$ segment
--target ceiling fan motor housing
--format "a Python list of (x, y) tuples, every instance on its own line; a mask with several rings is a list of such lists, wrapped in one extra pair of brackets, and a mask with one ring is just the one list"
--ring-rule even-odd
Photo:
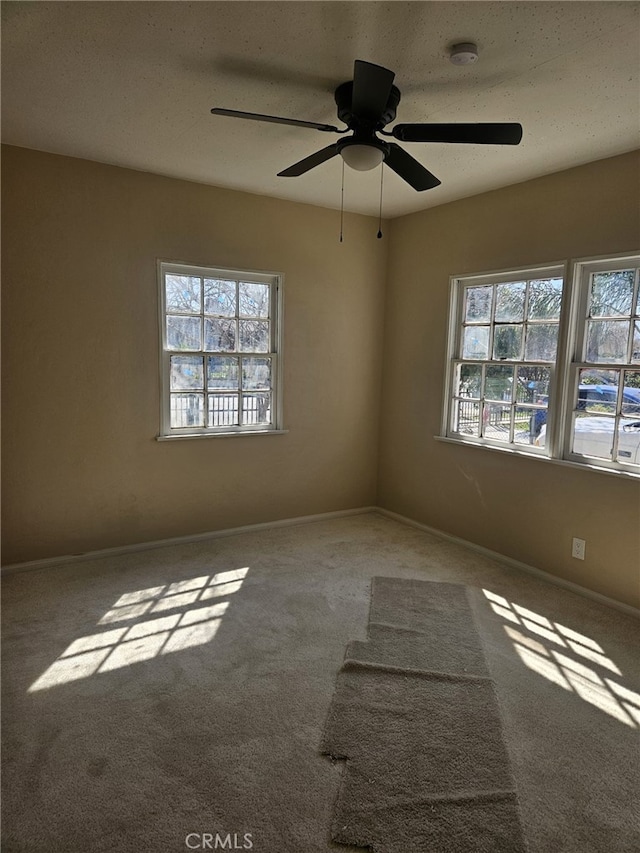
[(397, 107), (400, 101), (400, 91), (396, 86), (392, 86), (385, 108), (380, 115), (373, 116), (357, 115), (352, 112), (353, 81), (349, 81), (340, 85), (335, 91), (335, 100), (338, 108), (337, 112), (339, 119), (354, 131), (363, 130), (375, 131), (382, 128), (395, 119)]

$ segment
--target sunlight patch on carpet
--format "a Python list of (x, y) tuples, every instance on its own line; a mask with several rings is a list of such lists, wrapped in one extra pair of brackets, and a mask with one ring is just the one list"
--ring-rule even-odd
[[(608, 657), (600, 644), (591, 638), (516, 603), (510, 602), (503, 597), (487, 589), (482, 590), (493, 612), (510, 622), (518, 624), (522, 630), (516, 630), (506, 623), (502, 627), (513, 642), (514, 648), (522, 662), (531, 670), (633, 729), (640, 727), (640, 695), (607, 677), (612, 673), (622, 677), (619, 667)], [(593, 665), (607, 672), (600, 675)]]
[[(123, 594), (98, 622), (98, 626), (127, 622), (125, 626), (113, 627), (72, 641), (53, 664), (28, 688), (31, 693), (150, 660), (160, 655), (168, 654), (208, 643), (215, 637), (230, 601), (223, 600), (197, 607), (193, 605), (219, 598), (226, 599), (239, 590), (250, 568), (243, 568), (202, 576)], [(168, 613), (161, 616), (150, 616), (157, 613)]]

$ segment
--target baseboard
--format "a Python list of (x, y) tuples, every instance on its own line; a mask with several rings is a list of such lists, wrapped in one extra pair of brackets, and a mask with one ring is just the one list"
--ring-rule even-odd
[(508, 566), (532, 575), (542, 580), (586, 597), (640, 619), (640, 610), (632, 606), (608, 597), (573, 582), (566, 580), (495, 551), (429, 526), (384, 508), (376, 507), (375, 512), (381, 515), (453, 543), (460, 545), (495, 560)]
[(579, 585), (477, 544), (445, 532), (381, 507), (368, 506), (363, 507), (289, 518), (184, 536), (109, 548), (7, 565), (0, 569), (2, 575), (18, 572), (48, 568), (80, 561), (116, 556), (175, 545), (192, 543), (265, 530), (299, 525), (371, 513), (376, 513), (481, 554), (508, 566), (532, 575), (542, 580), (586, 597), (640, 619), (640, 610)]
[(5, 574), (53, 567), (74, 562), (115, 556), (181, 544), (187, 544), (265, 530), (311, 523), (375, 512), (377, 507), (369, 506), (328, 512), (247, 525), (203, 533), (109, 548), (7, 565), (0, 569), (0, 574)]

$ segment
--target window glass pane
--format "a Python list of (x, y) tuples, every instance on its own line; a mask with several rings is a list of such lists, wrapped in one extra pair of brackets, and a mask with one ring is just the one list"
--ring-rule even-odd
[(207, 389), (212, 390), (224, 389), (231, 390), (237, 390), (239, 386), (239, 372), (238, 359), (233, 357), (219, 357), (215, 356), (207, 358)]
[(610, 460), (612, 455), (614, 430), (616, 419), (612, 417), (584, 415), (580, 414), (574, 417), (572, 436), (572, 452), (599, 458)]
[(577, 408), (578, 412), (586, 412), (598, 414), (615, 414), (617, 403), (619, 376), (619, 371), (612, 370), (608, 371), (595, 371), (586, 369), (580, 371)]
[(201, 346), (201, 319), (198, 317), (191, 317), (167, 315), (167, 349), (172, 350), (200, 350)]
[(535, 411), (529, 408), (516, 406), (515, 410), (514, 419), (514, 443), (528, 445), (533, 444), (535, 437), (532, 431), (532, 426), (535, 421)]
[(511, 410), (511, 406), (494, 403), (485, 403), (483, 407), (483, 414), (482, 435), (486, 438), (507, 442), (510, 440)]
[(257, 320), (239, 320), (240, 331), (239, 350), (242, 352), (269, 352), (269, 322)]
[(634, 325), (633, 334), (632, 356), (631, 361), (634, 363), (640, 363), (640, 321), (635, 321)]
[(585, 392), (582, 388), (580, 392), (578, 410), (590, 413), (614, 415), (616, 413), (617, 403), (616, 395), (612, 393), (599, 393), (600, 389), (598, 386), (594, 386)]
[(214, 279), (204, 279), (204, 313), (230, 317), (235, 316), (236, 312), (236, 285), (235, 281)]
[(481, 287), (469, 287), (465, 289), (465, 322), (469, 323), (480, 322), (487, 322), (490, 320), (493, 296), (493, 286), (483, 286)]
[(525, 294), (526, 286), (525, 282), (516, 282), (512, 283), (502, 284), (496, 286), (496, 301), (495, 322), (521, 321), (524, 316), (524, 312)]
[(236, 320), (218, 319), (213, 319), (205, 318), (205, 333), (204, 350), (209, 351), (229, 352), (236, 350)]
[(507, 359), (518, 359), (521, 357), (522, 343), (522, 326), (518, 325), (504, 325), (502, 326), (496, 326), (494, 332), (493, 358), (498, 360)]
[(619, 423), (618, 430), (618, 440), (617, 461), (634, 464), (640, 464), (640, 419), (636, 418), (622, 418)]
[(548, 402), (549, 387), (551, 375), (550, 368), (535, 366), (522, 366), (517, 368), (517, 373), (516, 398), (517, 402), (546, 406)]
[(563, 282), (562, 278), (549, 278), (551, 279), (533, 280), (529, 283), (528, 318), (533, 320), (552, 319), (559, 319), (560, 315)]
[(606, 362), (621, 363), (626, 361), (629, 327), (629, 321), (591, 320), (588, 322), (587, 337), (586, 360), (590, 362)]
[(200, 313), (201, 307), (201, 280), (197, 277), (182, 275), (165, 275), (166, 311), (172, 313)]
[(170, 375), (170, 386), (171, 390), (202, 390), (204, 386), (203, 363), (201, 357), (179, 356), (171, 356)]
[(239, 403), (238, 394), (225, 393), (208, 394), (207, 407), (208, 416), (207, 423), (208, 427), (227, 426), (239, 425)]
[(463, 332), (463, 336), (462, 357), (470, 359), (487, 359), (489, 354), (489, 326), (479, 326), (477, 327), (466, 327)]
[(243, 394), (243, 424), (265, 424), (270, 423), (271, 419), (270, 401), (271, 397), (270, 392), (261, 392), (252, 394)]
[(485, 387), (484, 394), (485, 398), (497, 401), (511, 401), (513, 390), (513, 382), (514, 368), (510, 366), (496, 365), (489, 365), (486, 369)]
[(598, 273), (592, 274), (590, 308), (590, 317), (630, 316), (635, 272), (634, 270), (619, 271)]
[(530, 433), (530, 441), (540, 446), (544, 446), (544, 440), (546, 433), (546, 425), (548, 421), (548, 412), (546, 407), (542, 408), (536, 407), (530, 413), (529, 429)]
[(479, 399), (481, 395), (482, 371), (481, 365), (462, 364), (457, 366), (456, 388), (455, 395)]
[(244, 390), (271, 389), (271, 359), (267, 358), (255, 358), (249, 357), (243, 359), (243, 373), (242, 386)]
[(464, 400), (457, 400), (454, 412), (454, 418), (453, 431), (468, 435), (479, 436), (480, 420), (480, 403)]
[(522, 410), (516, 409), (516, 418), (522, 418), (527, 412), (529, 437), (530, 443), (534, 443), (539, 436), (543, 426), (547, 423), (547, 412), (551, 374), (550, 369), (537, 366), (523, 366), (517, 368), (516, 401), (528, 404), (528, 408)]
[(527, 325), (525, 353), (525, 359), (535, 361), (555, 361), (557, 349), (558, 324), (535, 324), (537, 325)]
[(580, 384), (591, 385), (611, 385), (618, 386), (619, 369), (613, 367), (609, 369), (591, 367), (580, 370)]
[(171, 428), (201, 427), (204, 426), (204, 394), (198, 394), (176, 393), (171, 395), (170, 403), (171, 421)]
[(239, 282), (239, 316), (248, 317), (268, 318), (270, 315), (269, 307), (270, 293), (270, 288), (268, 284), (254, 283), (249, 283)]
[(640, 417), (640, 371), (624, 371), (624, 380), (622, 410), (623, 414), (635, 417)]

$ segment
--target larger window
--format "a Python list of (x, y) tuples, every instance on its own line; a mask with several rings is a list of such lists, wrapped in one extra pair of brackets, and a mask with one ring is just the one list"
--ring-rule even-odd
[(161, 437), (171, 437), (273, 431), (281, 428), (280, 334), (281, 282), (279, 275), (197, 267), (163, 262), (159, 264), (162, 350), (161, 357), (162, 389)]
[(549, 457), (616, 471), (640, 473), (640, 306), (639, 283), (640, 257), (632, 256), (574, 262), (567, 277), (562, 265), (453, 279), (449, 339), (449, 366), (443, 435), (459, 441)]

